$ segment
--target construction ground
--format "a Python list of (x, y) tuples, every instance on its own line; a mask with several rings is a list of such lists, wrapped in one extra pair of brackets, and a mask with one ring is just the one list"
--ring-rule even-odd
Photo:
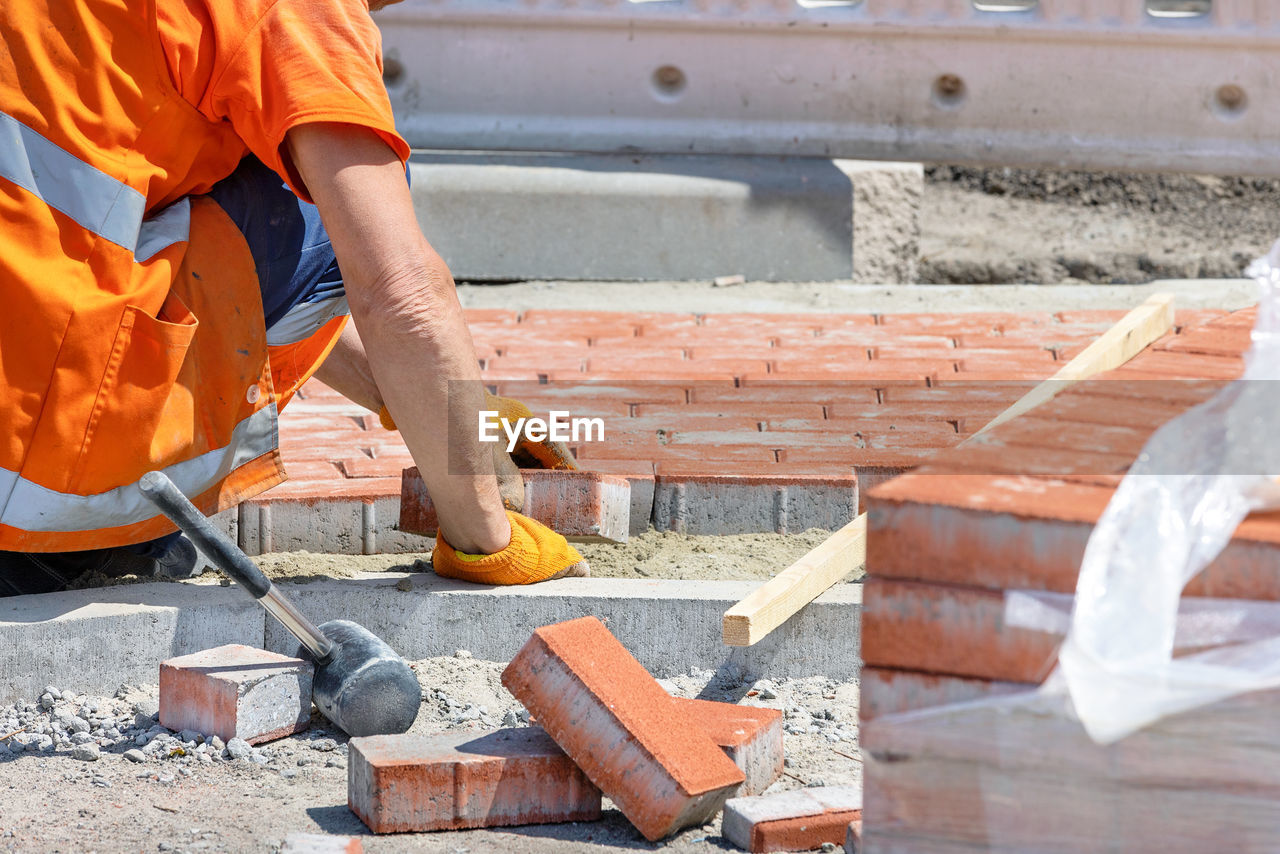
[[(918, 284), (703, 282), (544, 282), (460, 285), (487, 383), (539, 411), (554, 407), (605, 420), (606, 440), (574, 447), (583, 469), (627, 481), (626, 543), (583, 543), (593, 576), (497, 590), (441, 580), (429, 570), (431, 539), (400, 528), (403, 471), (413, 464), (399, 439), (372, 416), (314, 381), (281, 417), (281, 446), (292, 480), (225, 515), (218, 522), (311, 617), (356, 619), (412, 662), (424, 699), (413, 733), (480, 732), (527, 724), (530, 714), (503, 686), (499, 675), (538, 627), (595, 615), (672, 695), (780, 710), (787, 761), (769, 793), (812, 787), (863, 787), (860, 720), (1031, 688), (1044, 676), (1060, 636), (1008, 628), (998, 616), (1004, 590), (1069, 595), (1087, 534), (1122, 474), (1155, 428), (1240, 373), (1257, 292), (1242, 270), (1274, 241), (1280, 183), (1237, 179), (936, 168), (927, 169), (919, 209)], [(367, 852), (735, 851), (717, 817), (649, 843), (606, 797), (601, 820), (375, 836), (348, 807), (349, 739), (315, 711), (308, 729), (231, 755), (204, 734), (172, 732), (157, 723), (160, 661), (232, 642), (291, 654), (297, 646), (246, 596), (211, 572), (187, 583), (100, 579), (88, 588), (0, 604), (0, 851), (275, 851), (296, 832), (358, 838)], [(885, 790), (866, 806), (867, 850), (1029, 850), (1040, 846), (1007, 823), (998, 838), (958, 817), (902, 807), (920, 787), (903, 758), (922, 743), (886, 727), (878, 754)], [(723, 614), (855, 519), (868, 510), (869, 584), (860, 562), (755, 644), (729, 647), (721, 639)], [(975, 443), (966, 442), (1026, 393), (1064, 368), (1154, 293), (1173, 293), (1173, 321), (1113, 376), (1143, 386), (1129, 394), (1073, 390)], [(1228, 560), (1204, 596), (1277, 599), (1276, 590)], [(1279, 540), (1265, 517), (1239, 535), (1260, 550)], [(1044, 850), (1088, 850), (1085, 831)], [(968, 480), (952, 491), (918, 468)], [(941, 746), (925, 760), (966, 758)], [(1170, 817), (1148, 809), (1140, 830)], [(1045, 555), (1041, 528), (1062, 553)], [(876, 837), (875, 813), (895, 832)]]

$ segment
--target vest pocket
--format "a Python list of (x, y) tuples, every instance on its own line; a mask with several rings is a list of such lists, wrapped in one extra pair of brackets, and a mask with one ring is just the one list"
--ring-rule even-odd
[(175, 385), (199, 323), (179, 297), (171, 291), (156, 318), (137, 306), (127, 306), (116, 334), (111, 354), (91, 413), (83, 445), (70, 483), (73, 493), (95, 494), (135, 480), (150, 469), (163, 467), (182, 459), (190, 448), (196, 427), (194, 390)]

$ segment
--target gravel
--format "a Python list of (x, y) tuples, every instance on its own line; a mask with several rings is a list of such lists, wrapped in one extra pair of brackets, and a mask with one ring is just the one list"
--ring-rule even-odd
[[(381, 852), (511, 852), (519, 854), (662, 850), (675, 854), (720, 854), (727, 849), (716, 822), (687, 830), (660, 845), (647, 843), (609, 802), (600, 822), (373, 838), (346, 807), (348, 739), (316, 714), (308, 731), (255, 748), (238, 738), (224, 744), (207, 734), (169, 731), (134, 706), (155, 698), (155, 686), (124, 686), (114, 698), (56, 697), (53, 709), (44, 709), (38, 700), (0, 708), (0, 736), (25, 729), (0, 743), (0, 852), (65, 851), (275, 851), (288, 833), (305, 832), (364, 836), (367, 848)], [(820, 784), (860, 785), (856, 724), (857, 685), (818, 678), (741, 682), (703, 669), (662, 680), (672, 693), (781, 709), (785, 714), (787, 774), (773, 790)], [(413, 731), (428, 734), (448, 730), (479, 731), (505, 725), (527, 725), (528, 714), (499, 683), (504, 664), (480, 660), (465, 654), (412, 662), (425, 698)], [(62, 712), (89, 722), (91, 741), (73, 745), (73, 732), (56, 714)], [(97, 762), (74, 761), (93, 752)]]

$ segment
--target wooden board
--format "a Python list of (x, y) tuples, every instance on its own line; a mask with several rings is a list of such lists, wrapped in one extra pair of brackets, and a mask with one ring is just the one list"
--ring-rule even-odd
[(724, 643), (733, 646), (748, 646), (753, 645), (834, 584), (864, 564), (866, 552), (866, 514), (862, 514), (725, 613), (722, 630)]
[(996, 426), (1027, 412), (1044, 403), (1072, 384), (1121, 366), (1169, 331), (1174, 324), (1174, 295), (1166, 293), (1158, 293), (1151, 296), (1143, 303), (1132, 310), (1051, 377), (1035, 387), (977, 432), (974, 436), (981, 435)]

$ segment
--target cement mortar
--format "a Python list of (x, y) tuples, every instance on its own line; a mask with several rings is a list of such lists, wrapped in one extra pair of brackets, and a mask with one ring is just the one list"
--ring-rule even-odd
[[(202, 762), (192, 756), (154, 757), (136, 765), (123, 757), (124, 747), (104, 747), (97, 762), (73, 760), (68, 750), (0, 753), (0, 851), (100, 852), (173, 851), (271, 852), (292, 832), (359, 835), (367, 852), (511, 852), (515, 854), (557, 854), (561, 852), (661, 850), (684, 854), (721, 852), (731, 847), (720, 834), (719, 820), (684, 831), (664, 843), (648, 844), (606, 799), (604, 817), (597, 822), (374, 837), (346, 807), (346, 738), (315, 715), (310, 731), (263, 746), (260, 765), (246, 760)], [(755, 686), (718, 681), (706, 670), (663, 681), (673, 694), (783, 709), (786, 716), (787, 775), (769, 791), (786, 791), (807, 784), (861, 786), (861, 764), (856, 758), (857, 685), (817, 677)], [(451, 730), (476, 731), (523, 724), (520, 706), (498, 682), (503, 664), (478, 660), (461, 650), (456, 655), (413, 662), (425, 699), (413, 732), (428, 734)], [(123, 686), (118, 696), (131, 703), (155, 697), (155, 686)]]

